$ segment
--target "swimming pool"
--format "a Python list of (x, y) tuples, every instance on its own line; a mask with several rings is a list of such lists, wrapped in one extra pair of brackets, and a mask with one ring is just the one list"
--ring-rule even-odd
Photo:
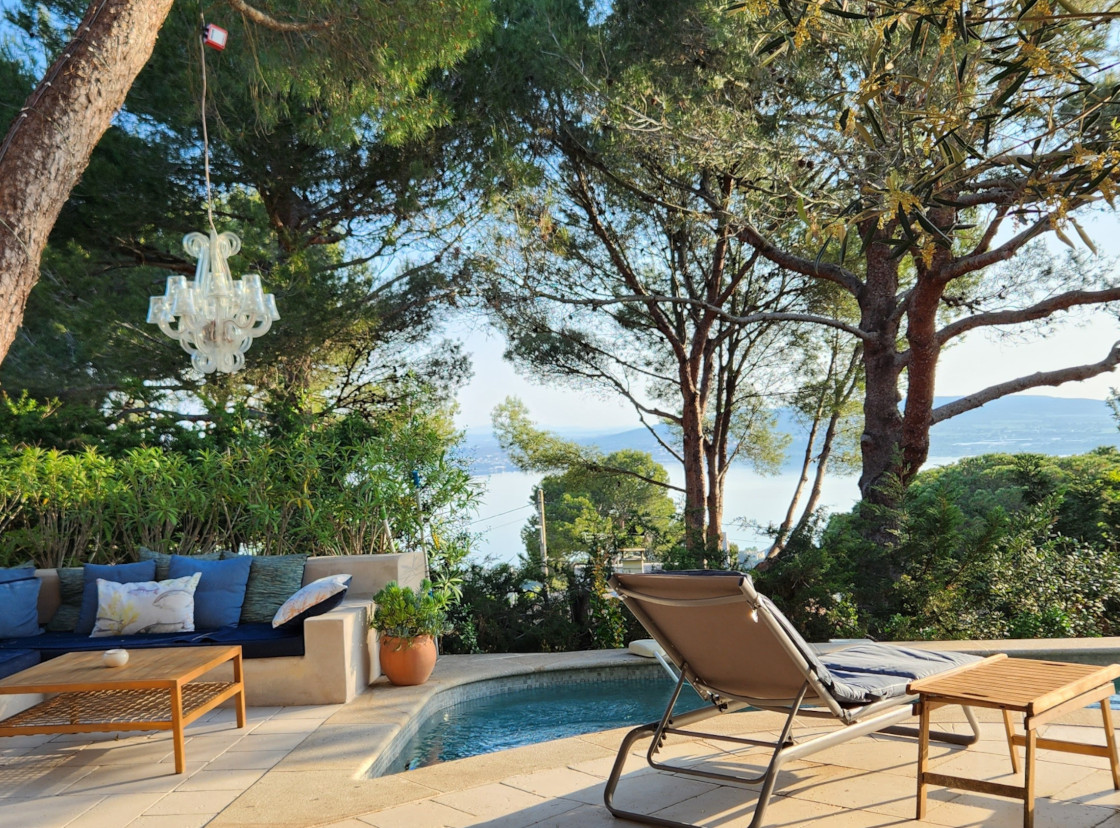
[[(428, 717), (383, 770), (382, 774), (392, 774), (440, 762), (655, 720), (661, 716), (673, 690), (673, 682), (663, 673), (652, 673), (646, 678), (603, 679), (499, 691), (448, 706)], [(685, 687), (674, 710), (680, 711), (699, 707), (700, 699), (690, 687)]]

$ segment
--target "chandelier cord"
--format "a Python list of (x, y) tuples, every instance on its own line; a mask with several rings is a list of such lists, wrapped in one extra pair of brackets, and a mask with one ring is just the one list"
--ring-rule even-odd
[(217, 233), (213, 216), (213, 203), (210, 173), (210, 157), (207, 121), (207, 86), (205, 33), (205, 15), (200, 13), (203, 26), (203, 33), (199, 37), (201, 65), (201, 121), (204, 156), (204, 172), (207, 215), (210, 228), (213, 233)]

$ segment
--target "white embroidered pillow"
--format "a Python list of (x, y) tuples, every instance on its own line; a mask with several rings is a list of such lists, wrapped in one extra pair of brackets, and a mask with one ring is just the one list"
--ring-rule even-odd
[(272, 620), (272, 627), (289, 629), (300, 626), (306, 618), (323, 614), (342, 602), (351, 580), (351, 574), (339, 574), (324, 577), (304, 586), (290, 597), (279, 609)]
[(98, 603), (96, 622), (90, 637), (99, 637), (149, 633), (185, 632), (194, 630), (194, 596), (201, 574), (197, 572), (188, 576), (161, 581), (117, 583), (97, 578)]

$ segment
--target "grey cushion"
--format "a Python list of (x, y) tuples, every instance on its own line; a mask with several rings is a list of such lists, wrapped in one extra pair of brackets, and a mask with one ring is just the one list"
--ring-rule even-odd
[[(298, 554), (294, 555), (253, 555), (239, 623), (271, 623), (277, 612), (287, 599), (301, 588), (307, 555)], [(236, 556), (225, 551), (221, 557), (225, 559)]]
[(74, 632), (78, 621), (81, 606), (84, 587), (84, 576), (82, 567), (66, 567), (57, 570), (60, 592), (60, 604), (56, 612), (46, 625), (46, 631), (51, 632)]

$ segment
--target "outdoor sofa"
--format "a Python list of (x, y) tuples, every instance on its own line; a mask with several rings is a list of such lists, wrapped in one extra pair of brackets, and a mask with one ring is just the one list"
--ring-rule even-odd
[[(300, 625), (277, 630), (268, 622), (238, 623), (214, 629), (93, 637), (84, 632), (50, 630), (63, 604), (62, 579), (55, 569), (40, 569), (33, 572), (39, 583), (37, 614), (42, 633), (16, 638), (0, 638), (0, 678), (48, 659), (71, 651), (240, 644), (243, 649), (247, 704), (254, 706), (309, 705), (345, 703), (363, 691), (380, 673), (376, 646), (367, 646), (367, 638), (377, 634), (367, 628), (372, 596), (391, 580), (417, 588), (425, 574), (422, 552), (373, 555), (308, 557), (303, 565), (302, 584), (307, 585), (327, 576), (350, 575), (349, 585), (342, 601), (322, 614), (305, 618)], [(0, 698), (0, 716), (10, 715), (35, 700), (19, 696)]]

